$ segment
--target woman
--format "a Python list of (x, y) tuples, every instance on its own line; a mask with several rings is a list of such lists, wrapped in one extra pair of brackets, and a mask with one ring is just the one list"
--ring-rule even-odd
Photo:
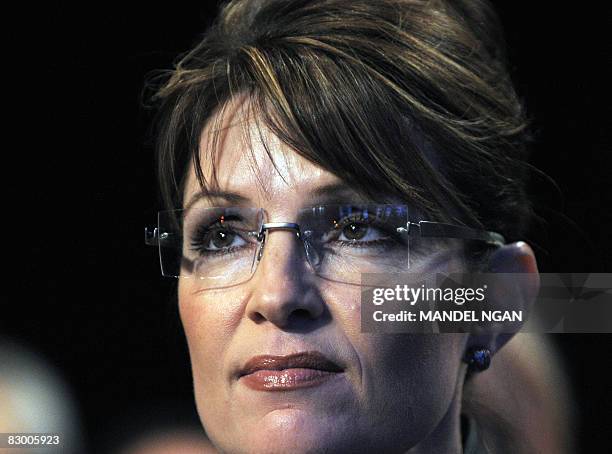
[[(158, 230), (148, 240), (160, 245), (162, 272), (178, 279), (179, 308), (190, 351), (196, 401), (200, 418), (212, 442), (223, 452), (399, 452), (422, 453), (507, 452), (503, 437), (486, 433), (492, 425), (462, 400), (474, 374), (484, 370), (511, 336), (500, 334), (364, 334), (360, 329), (361, 273), (384, 273), (416, 269), (537, 273), (533, 251), (520, 239), (532, 211), (525, 194), (524, 158), (528, 137), (524, 113), (506, 71), (498, 20), (488, 4), (480, 1), (442, 2), (398, 0), (246, 1), (229, 2), (201, 41), (180, 59), (153, 97), (159, 102), (158, 149), (160, 180), (167, 211), (160, 212)], [(401, 226), (422, 221), (437, 222), (444, 234), (434, 240), (423, 233), (400, 232)], [(508, 310), (531, 303), (530, 298), (497, 302)], [(523, 295), (534, 295), (537, 279), (526, 281)]]

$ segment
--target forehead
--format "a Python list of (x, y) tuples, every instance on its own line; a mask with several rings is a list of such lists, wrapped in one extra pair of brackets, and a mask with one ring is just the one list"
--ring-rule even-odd
[[(266, 126), (262, 120), (255, 117), (244, 100), (238, 99), (231, 101), (208, 121), (200, 137), (199, 149), (203, 174), (206, 182), (211, 183), (214, 167), (219, 190), (238, 193), (246, 196), (259, 206), (276, 203), (288, 204), (294, 199), (299, 199), (321, 187), (341, 184), (341, 180), (335, 175), (303, 157), (282, 141)], [(185, 203), (201, 189), (197, 179), (194, 167), (192, 163), (188, 171), (184, 197)]]

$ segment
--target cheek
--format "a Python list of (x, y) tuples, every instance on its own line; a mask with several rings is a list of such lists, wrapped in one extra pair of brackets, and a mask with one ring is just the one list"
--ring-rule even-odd
[[(361, 289), (348, 286), (340, 292), (337, 288), (324, 289), (324, 297), (332, 314), (358, 361), (359, 370), (354, 372), (355, 382), (359, 392), (360, 406), (367, 417), (366, 423), (389, 429), (385, 436), (402, 440), (409, 445), (416, 443), (432, 431), (446, 414), (457, 391), (457, 383), (460, 378), (461, 354), (466, 339), (464, 334), (370, 334), (361, 332)], [(405, 421), (406, 424), (397, 425), (398, 420)]]
[[(187, 340), (192, 369), (196, 399), (201, 400), (206, 394), (207, 406), (211, 406), (211, 400), (224, 397), (217, 391), (223, 389), (225, 378), (222, 373), (225, 369), (223, 362), (225, 357), (225, 352), (229, 344), (233, 330), (232, 312), (222, 301), (223, 295), (218, 293), (204, 292), (197, 293), (197, 289), (192, 282), (186, 279), (179, 282), (178, 296), (180, 316)], [(215, 392), (211, 392), (214, 388)]]
[(338, 286), (332, 283), (322, 282), (320, 288), (322, 298), (330, 312), (332, 317), (338, 325), (340, 332), (346, 337), (348, 342), (352, 344), (354, 339), (359, 339), (361, 336), (361, 288), (354, 286)]
[[(386, 434), (390, 437), (401, 437), (408, 447), (417, 443), (438, 426), (450, 407), (457, 390), (457, 385), (460, 375), (460, 348), (462, 335), (389, 334), (385, 335), (363, 334), (353, 342), (358, 350), (363, 371), (363, 394), (366, 398), (366, 412), (377, 419), (376, 423), (383, 426), (396, 428), (399, 432)], [(404, 421), (401, 426), (393, 421)]]
[(180, 281), (178, 294), (180, 315), (188, 344), (192, 370), (196, 406), (201, 422), (211, 437), (231, 430), (235, 423), (231, 413), (231, 399), (228, 378), (225, 374), (227, 370), (227, 361), (229, 348), (240, 318), (240, 295), (225, 291), (216, 291), (199, 292), (194, 282), (186, 279)]

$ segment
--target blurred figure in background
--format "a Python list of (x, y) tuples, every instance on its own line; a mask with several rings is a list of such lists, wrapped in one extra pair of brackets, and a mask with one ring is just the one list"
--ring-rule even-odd
[(165, 432), (152, 433), (139, 439), (135, 440), (127, 446), (119, 451), (119, 454), (165, 454), (170, 453), (193, 454), (212, 454), (217, 453), (210, 442), (201, 431), (189, 430), (170, 430)]
[(40, 447), (29, 449), (0, 447), (0, 453), (18, 454), (31, 452), (48, 454), (55, 453), (67, 454), (84, 452), (81, 430), (73, 398), (66, 384), (50, 364), (37, 355), (9, 340), (0, 338), (0, 433), (21, 433), (28, 434), (35, 433), (56, 434), (60, 436), (60, 444), (56, 446)]

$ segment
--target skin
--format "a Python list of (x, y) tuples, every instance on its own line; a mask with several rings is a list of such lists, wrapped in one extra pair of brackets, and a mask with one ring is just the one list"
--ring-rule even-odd
[[(223, 452), (460, 452), (459, 415), (462, 389), (466, 368), (461, 359), (471, 340), (464, 334), (425, 335), (381, 335), (360, 333), (360, 288), (322, 280), (309, 271), (295, 235), (286, 231), (274, 231), (267, 237), (265, 252), (255, 274), (248, 282), (231, 288), (202, 291), (196, 279), (179, 279), (179, 308), (190, 351), (197, 408), (202, 422), (211, 440)], [(268, 158), (253, 120), (245, 117), (239, 101), (229, 104), (223, 117), (217, 166), (219, 189), (237, 193), (249, 200), (248, 205), (265, 208), (269, 222), (294, 222), (299, 208), (324, 201), (319, 193), (321, 188), (342, 183), (336, 176), (301, 157), (267, 131), (263, 136), (277, 168)], [(321, 386), (281, 392), (253, 391), (238, 380), (236, 372), (252, 356), (265, 354), (282, 355), (311, 350), (320, 351), (345, 369), (338, 378)], [(189, 171), (184, 193), (186, 204), (200, 189), (193, 167)], [(204, 197), (197, 202), (198, 206), (234, 205), (225, 199)], [(209, 126), (202, 133), (201, 150), (209, 149)], [(209, 162), (203, 154), (204, 174), (209, 178), (212, 172)], [(357, 196), (347, 188), (340, 196), (348, 202)], [(242, 134), (244, 122), (251, 132), (250, 139)], [(493, 345), (493, 338), (478, 340)]]

